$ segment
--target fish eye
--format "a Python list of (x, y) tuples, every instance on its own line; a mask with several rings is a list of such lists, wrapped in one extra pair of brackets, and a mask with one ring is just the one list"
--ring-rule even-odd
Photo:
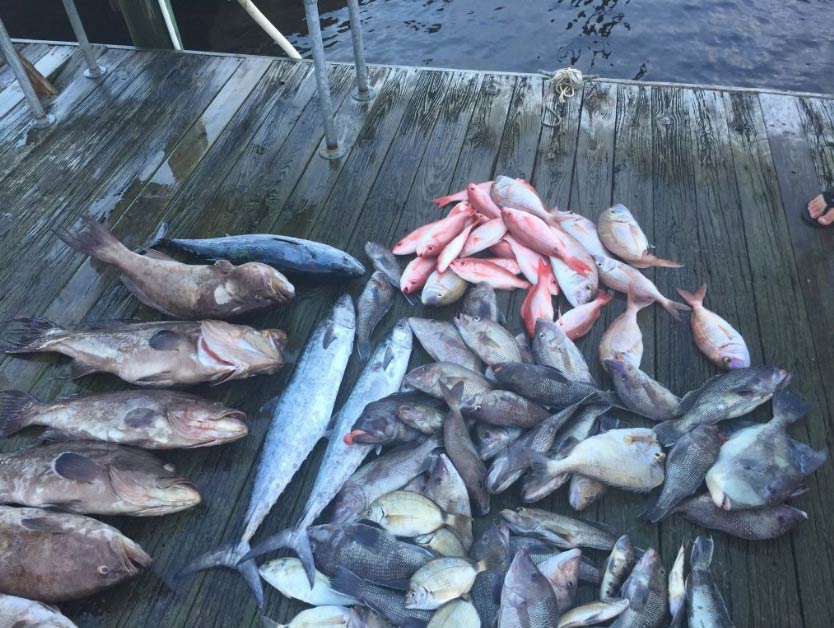
[(482, 406), (479, 404), (474, 407), (474, 411), (477, 412), (479, 412), (480, 411)]
[(480, 316), (475, 316), (473, 319), (474, 321), (479, 322), (481, 320)]
[(729, 356), (725, 356), (722, 360), (725, 365), (730, 365), (732, 361), (732, 358)]
[(97, 574), (101, 576), (105, 576), (109, 575), (110, 571), (110, 570), (107, 566), (103, 565), (102, 565), (97, 568)]

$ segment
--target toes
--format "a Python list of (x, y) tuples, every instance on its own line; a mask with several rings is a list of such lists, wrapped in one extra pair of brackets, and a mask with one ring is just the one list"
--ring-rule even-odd
[(809, 213), (813, 218), (816, 218), (822, 214), (825, 208), (825, 202), (821, 194), (817, 196), (808, 203), (808, 207)]
[(834, 209), (831, 209), (822, 216), (817, 219), (820, 224), (825, 225), (831, 225), (834, 221)]

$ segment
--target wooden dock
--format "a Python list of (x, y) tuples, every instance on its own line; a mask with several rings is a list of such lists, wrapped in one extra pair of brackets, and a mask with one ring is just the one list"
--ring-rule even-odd
[[(616, 201), (631, 208), (663, 256), (683, 261), (686, 268), (648, 273), (666, 296), (708, 282), (708, 305), (734, 323), (747, 339), (754, 361), (778, 364), (794, 373), (793, 389), (815, 405), (794, 432), (815, 447), (832, 446), (834, 416), (834, 231), (813, 230), (800, 221), (799, 210), (823, 186), (834, 186), (834, 98), (752, 91), (595, 81), (569, 102), (560, 105), (541, 76), (372, 66), (378, 97), (369, 104), (351, 99), (352, 66), (329, 67), (340, 132), (349, 152), (339, 162), (317, 157), (322, 135), (311, 64), (267, 58), (96, 48), (110, 72), (101, 81), (86, 80), (78, 50), (68, 45), (29, 43), (20, 48), (61, 90), (47, 105), (59, 123), (36, 130), (7, 67), (0, 70), (0, 317), (41, 316), (69, 325), (84, 320), (157, 316), (129, 295), (114, 272), (68, 249), (53, 232), (73, 226), (84, 213), (106, 219), (126, 242), (140, 246), (166, 220), (173, 235), (191, 237), (270, 231), (339, 245), (362, 260), (365, 240), (390, 244), (410, 229), (441, 215), (429, 199), (499, 173), (528, 178), (548, 202), (593, 217)], [(155, 557), (154, 569), (129, 584), (61, 608), (81, 627), (259, 627), (258, 609), (236, 573), (213, 571), (178, 581), (173, 575), (193, 557), (233, 538), (246, 506), (267, 422), (257, 416), (260, 405), (280, 392), (291, 370), (199, 391), (250, 413), (251, 435), (243, 441), (223, 447), (163, 454), (203, 489), (204, 505), (185, 513), (157, 519), (113, 519), (113, 523)], [(830, 628), (834, 623), (834, 471), (829, 462), (808, 481), (808, 491), (795, 501), (810, 517), (797, 531), (775, 542), (749, 543), (716, 534), (715, 572), (737, 626)], [(715, 371), (695, 349), (687, 324), (675, 324), (663, 310), (654, 306), (639, 313), (645, 342), (644, 369), (679, 394), (695, 387)], [(122, 384), (106, 376), (68, 381), (65, 360), (52, 356), (2, 358), (0, 387), (24, 389), (47, 401), (71, 393), (118, 389)], [(612, 493), (587, 515), (630, 533), (639, 545), (659, 547), (668, 569), (681, 542), (702, 531), (675, 517), (655, 527), (636, 520), (646, 501), (638, 496)], [(295, 350), (345, 285), (300, 285), (292, 306), (248, 322), (287, 329)], [(323, 450), (321, 444), (261, 528), (261, 535), (286, 527), (299, 512)], [(284, 622), (303, 607), (268, 588), (264, 614)], [(625, 308), (619, 296), (581, 346), (596, 370), (596, 346), (605, 324)], [(509, 320), (517, 328), (521, 292), (502, 297)], [(421, 312), (400, 300), (380, 331), (398, 317)], [(493, 512), (520, 503), (515, 490), (494, 500)], [(4, 452), (36, 441), (36, 432), (1, 443)], [(568, 509), (563, 490), (544, 504), (562, 512)], [(353, 382), (361, 367), (354, 357), (346, 381)], [(427, 357), (415, 350), (415, 366)], [(549, 108), (562, 116), (557, 126)], [(357, 296), (361, 281), (349, 287)]]

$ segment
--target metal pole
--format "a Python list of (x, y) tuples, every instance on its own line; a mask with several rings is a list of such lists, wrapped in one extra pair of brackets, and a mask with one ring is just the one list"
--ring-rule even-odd
[(176, 20), (169, 0), (159, 0), (158, 2), (160, 11), (162, 14), (173, 48), (179, 51), (183, 50), (183, 46), (179, 32), (176, 24)]
[(37, 96), (25, 70), (19, 58), (9, 35), (1, 18), (0, 21), (0, 50), (14, 74), (27, 101), (35, 119), (34, 126), (39, 127), (45, 127), (51, 125), (55, 119), (51, 114), (47, 115)]
[(238, 0), (239, 4), (290, 58), (298, 60), (302, 58), (300, 54), (292, 45), (257, 7), (251, 0)]
[(345, 149), (339, 145), (338, 136), (335, 126), (333, 108), (331, 98), (330, 89), (325, 62), (325, 57), (317, 4), (317, 0), (305, 0), (305, 10), (310, 36), (318, 94), (319, 106), (323, 121), (325, 138), (325, 146), (318, 152), (321, 156), (330, 159), (337, 159), (345, 154)]
[(62, 0), (68, 18), (88, 67), (83, 74), (89, 78), (99, 78), (105, 74), (106, 68), (98, 64), (95, 54), (88, 39), (76, 7), (73, 0)]
[(354, 55), (357, 87), (352, 94), (353, 98), (359, 101), (369, 101), (375, 97), (375, 90), (369, 86), (367, 68), (365, 63), (363, 38), (361, 21), (359, 10), (358, 0), (347, 0)]

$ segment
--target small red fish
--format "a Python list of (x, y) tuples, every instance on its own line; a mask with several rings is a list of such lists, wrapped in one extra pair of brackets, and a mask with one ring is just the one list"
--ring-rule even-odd
[(597, 295), (596, 299), (586, 304), (574, 308), (561, 315), (556, 322), (570, 339), (574, 340), (588, 333), (600, 315), (602, 308), (613, 299), (613, 294), (601, 291)]
[[(432, 200), (438, 207), (442, 207), (452, 202), (455, 202), (467, 200), (468, 196), (468, 185), (467, 188), (453, 194), (436, 198)], [(483, 190), (489, 191), (493, 181), (487, 181), (473, 185)]]
[(514, 238), (522, 244), (546, 257), (558, 257), (567, 263), (569, 267), (579, 273), (588, 274), (592, 273), (592, 267), (569, 250), (570, 241), (561, 236), (568, 236), (564, 232), (558, 233), (538, 217), (521, 210), (502, 208), (502, 215), (509, 231)]
[(555, 224), (555, 219), (548, 211), (535, 189), (526, 181), (522, 179), (514, 179), (504, 176), (498, 176), (489, 190), (492, 199), (498, 206), (510, 208), (530, 213), (548, 224)]
[(501, 258), (479, 258), (480, 261), (489, 262), (499, 266), (517, 276), (521, 274), (521, 270), (517, 261), (513, 259)]
[[(539, 261), (548, 259), (542, 256), (538, 253), (521, 244), (511, 236), (505, 236), (504, 240), (508, 243), (522, 272), (527, 280), (535, 284), (538, 280), (538, 275)], [(554, 275), (551, 268), (547, 278), (550, 293), (555, 296), (559, 294), (560, 288)]]
[(445, 246), (451, 242), (463, 229), (469, 220), (474, 214), (474, 209), (470, 205), (462, 211), (451, 214), (445, 218), (434, 223), (431, 229), (425, 232), (418, 244), (416, 251), (417, 255), (421, 257), (434, 257), (438, 256)]
[(436, 268), (436, 259), (432, 258), (416, 257), (407, 265), (402, 274), (400, 284), (401, 292), (405, 294), (410, 294), (415, 292), (424, 286), (428, 278)]
[(511, 259), (515, 258), (513, 251), (506, 239), (503, 239), (488, 249), (490, 253), (497, 257)]
[(470, 183), (467, 188), (467, 198), (471, 205), (479, 212), (491, 218), (501, 218), (500, 208), (495, 203), (490, 196), (489, 189), (484, 189), (473, 183)]
[(461, 252), (460, 257), (466, 257), (482, 251), (499, 242), (507, 232), (507, 228), (500, 216), (482, 224), (472, 231)]
[(472, 230), (476, 227), (477, 223), (473, 221), (468, 225), (446, 246), (438, 257), (437, 264), (437, 268), (440, 273), (445, 272), (451, 262), (460, 256)]
[(507, 270), (489, 261), (473, 258), (456, 259), (450, 264), (450, 268), (460, 277), (470, 283), (485, 283), (496, 289), (528, 288), (530, 283), (517, 277)]
[(552, 297), (548, 288), (547, 274), (552, 274), (549, 263), (543, 258), (539, 261), (538, 270), (538, 281), (528, 292), (521, 306), (521, 315), (530, 338), (534, 335), (536, 322), (539, 318), (548, 321), (553, 321), (554, 313)]

